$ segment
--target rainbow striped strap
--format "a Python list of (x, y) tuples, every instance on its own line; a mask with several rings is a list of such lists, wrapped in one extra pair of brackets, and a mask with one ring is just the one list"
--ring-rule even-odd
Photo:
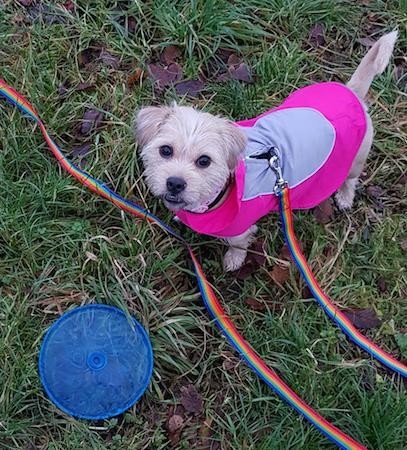
[(292, 256), (312, 294), (319, 304), (330, 318), (335, 322), (348, 337), (367, 352), (389, 368), (405, 377), (407, 376), (407, 366), (394, 358), (379, 347), (359, 332), (343, 312), (336, 307), (332, 301), (323, 291), (316, 280), (306, 259), (302, 253), (295, 235), (293, 221), (292, 210), (290, 202), (290, 192), (287, 186), (278, 193), (279, 201), (279, 208), (284, 236)]
[(78, 168), (68, 160), (49, 135), (39, 116), (26, 99), (0, 79), (0, 94), (26, 114), (37, 123), (49, 147), (63, 168), (80, 182), (96, 193), (122, 209), (139, 218), (146, 220), (150, 223), (158, 225), (185, 245), (191, 257), (198, 283), (205, 305), (230, 343), (240, 354), (246, 362), (275, 392), (308, 420), (312, 424), (341, 448), (362, 450), (364, 447), (331, 424), (310, 407), (287, 386), (278, 376), (255, 352), (238, 332), (223, 309), (212, 288), (205, 276), (197, 259), (188, 243), (176, 232), (163, 222), (146, 210), (136, 204), (125, 199), (114, 192), (98, 180)]

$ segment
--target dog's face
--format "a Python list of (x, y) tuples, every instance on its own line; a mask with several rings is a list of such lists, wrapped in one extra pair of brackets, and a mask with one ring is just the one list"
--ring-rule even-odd
[(140, 110), (135, 119), (135, 131), (145, 169), (145, 176), (147, 184), (153, 194), (163, 199), (166, 206), (172, 210), (186, 209), (193, 211), (202, 205), (210, 203), (227, 182), (230, 175), (235, 169), (246, 142), (245, 135), (229, 121), (188, 107), (174, 105), (169, 107), (148, 107)]

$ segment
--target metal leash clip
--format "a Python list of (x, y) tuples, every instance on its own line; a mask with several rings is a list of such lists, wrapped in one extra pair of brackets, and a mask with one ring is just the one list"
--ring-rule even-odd
[(270, 167), (276, 175), (276, 183), (274, 189), (274, 194), (279, 195), (284, 188), (288, 185), (287, 181), (283, 178), (282, 169), (280, 165), (280, 159), (277, 153), (278, 149), (275, 147), (270, 147), (266, 152), (259, 154), (254, 155), (250, 155), (249, 158), (258, 159), (267, 159)]
[(283, 177), (282, 170), (280, 163), (280, 159), (278, 155), (274, 152), (272, 150), (276, 149), (274, 147), (270, 152), (272, 156), (268, 160), (270, 168), (272, 169), (276, 176), (276, 183), (274, 188), (274, 192), (276, 195), (280, 194), (282, 190), (286, 187), (288, 183), (287, 182)]

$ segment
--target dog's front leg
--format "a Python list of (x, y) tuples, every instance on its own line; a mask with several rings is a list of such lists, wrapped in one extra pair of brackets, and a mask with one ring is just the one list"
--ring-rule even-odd
[(224, 269), (227, 271), (234, 271), (240, 268), (243, 264), (245, 260), (247, 254), (247, 250), (249, 246), (253, 240), (258, 228), (256, 225), (252, 225), (247, 231), (242, 234), (238, 236), (227, 238), (226, 241), (230, 247), (226, 253), (223, 260)]

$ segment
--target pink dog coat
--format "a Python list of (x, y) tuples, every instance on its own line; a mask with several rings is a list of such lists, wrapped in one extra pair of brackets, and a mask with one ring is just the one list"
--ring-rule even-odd
[(328, 82), (313, 85), (299, 89), (293, 93), (279, 106), (255, 118), (235, 123), (247, 135), (247, 144), (244, 155), (237, 168), (234, 182), (227, 197), (221, 205), (204, 213), (195, 213), (184, 210), (178, 211), (176, 215), (185, 224), (197, 232), (218, 237), (232, 237), (242, 234), (262, 217), (272, 211), (278, 211), (278, 200), (274, 192), (276, 176), (270, 167), (267, 159), (255, 159), (254, 156), (264, 154), (271, 148), (278, 154), (283, 175), (290, 188), (290, 196), (293, 209), (308, 209), (316, 206), (333, 194), (342, 184), (347, 177), (366, 132), (366, 115), (362, 104), (355, 94), (347, 87), (338, 83)]

